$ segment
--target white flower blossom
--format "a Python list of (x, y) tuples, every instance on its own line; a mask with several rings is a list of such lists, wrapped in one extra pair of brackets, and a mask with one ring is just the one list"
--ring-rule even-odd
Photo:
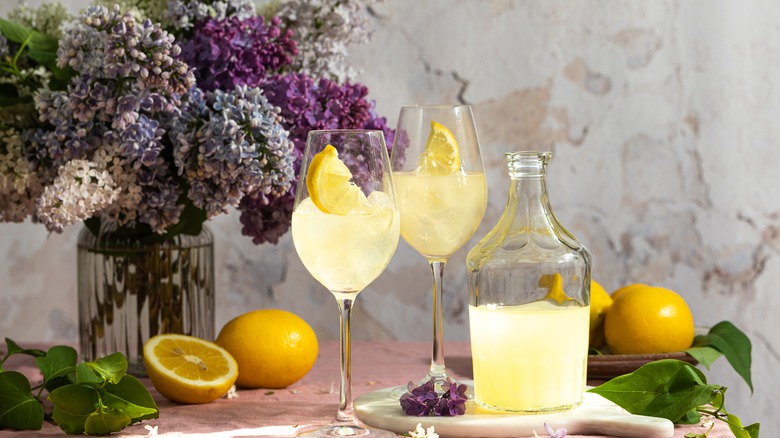
[(439, 438), (439, 435), (435, 431), (434, 426), (427, 428), (427, 430), (423, 428), (421, 423), (418, 423), (415, 431), (410, 431), (409, 433), (411, 438)]
[(85, 160), (71, 160), (59, 169), (58, 174), (53, 183), (45, 188), (43, 194), (38, 200), (38, 218), (51, 231), (61, 232), (63, 227), (89, 218), (112, 203), (115, 199), (119, 190), (115, 188), (113, 181), (107, 171), (99, 168), (96, 163)]

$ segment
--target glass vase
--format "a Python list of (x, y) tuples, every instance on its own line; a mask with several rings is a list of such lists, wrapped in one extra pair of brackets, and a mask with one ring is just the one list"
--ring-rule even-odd
[(557, 220), (550, 205), (545, 178), (551, 154), (544, 152), (518, 152), (505, 154), (511, 183), (506, 208), (497, 225), (467, 254), (469, 296), (469, 313), (474, 379), (475, 400), (482, 407), (495, 410), (528, 413), (540, 413), (566, 410), (581, 404), (586, 383), (586, 370), (588, 343), (591, 264), (590, 253)]
[(128, 373), (140, 376), (145, 375), (142, 352), (144, 342), (154, 335), (166, 333), (186, 334), (210, 340), (214, 339), (214, 266), (213, 235), (205, 226), (199, 235), (180, 234), (163, 240), (156, 236), (132, 234), (123, 230), (101, 231), (97, 236), (86, 225), (78, 236), (78, 285), (80, 349), (83, 360), (91, 361), (115, 352), (124, 352), (129, 364)]

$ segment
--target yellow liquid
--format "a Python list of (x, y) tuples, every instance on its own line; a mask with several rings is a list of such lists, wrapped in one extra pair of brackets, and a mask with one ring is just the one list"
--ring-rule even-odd
[(560, 307), (548, 302), (536, 302), (518, 306), (504, 306), (492, 309), (488, 306), (469, 306), (470, 327), (475, 393), (475, 399), (479, 405), (486, 408), (529, 413), (559, 411), (576, 406), (581, 403), (585, 387), (589, 324), (589, 307)]
[(444, 175), (424, 175), (413, 172), (395, 172), (393, 175), (401, 218), (401, 234), (405, 241), (424, 256), (430, 259), (447, 258), (468, 241), (476, 230), (485, 212), (487, 192), (484, 173), (478, 172), (456, 173)]
[[(381, 274), (393, 256), (399, 239), (400, 223), (399, 213), (390, 206), (374, 208), (364, 214), (337, 215), (321, 212), (308, 197), (297, 207), (292, 216), (292, 237), (297, 252), (306, 269), (324, 286), (332, 292), (349, 293), (358, 293)], [(386, 196), (383, 192), (374, 192), (369, 197), (369, 203), (387, 203)]]

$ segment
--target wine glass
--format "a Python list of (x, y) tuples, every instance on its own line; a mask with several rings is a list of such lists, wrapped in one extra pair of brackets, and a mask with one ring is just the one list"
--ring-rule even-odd
[(399, 240), (400, 220), (395, 197), (388, 155), (382, 131), (364, 130), (322, 130), (309, 132), (300, 170), (292, 217), (292, 235), (295, 248), (306, 269), (335, 296), (340, 313), (340, 362), (341, 378), (339, 407), (335, 418), (329, 425), (313, 431), (307, 430), (301, 431), (305, 436), (326, 437), (358, 436), (363, 437), (395, 437), (395, 433), (366, 427), (355, 416), (351, 391), (350, 315), (357, 294), (382, 273), (393, 256)]
[[(418, 384), (426, 382), (433, 378), (439, 384), (447, 379), (444, 355), (442, 288), (443, 272), (449, 257), (472, 237), (483, 217), (487, 201), (487, 189), (475, 123), (470, 105), (451, 106), (403, 106), (400, 111), (391, 160), (401, 220), (401, 234), (405, 241), (428, 260), (433, 278), (433, 341), (430, 367), (427, 375)], [(390, 393), (398, 396), (399, 388)]]

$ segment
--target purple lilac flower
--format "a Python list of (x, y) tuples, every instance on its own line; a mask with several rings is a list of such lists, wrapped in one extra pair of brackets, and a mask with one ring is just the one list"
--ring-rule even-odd
[(393, 142), (394, 130), (389, 129), (385, 118), (378, 116), (375, 111), (375, 102), (366, 99), (368, 91), (364, 85), (348, 83), (341, 85), (327, 79), (315, 80), (304, 74), (293, 73), (288, 75), (271, 77), (261, 85), (270, 103), (281, 108), (282, 125), (289, 130), (296, 148), (298, 156), (302, 156), (309, 131), (317, 129), (375, 129), (383, 131), (389, 154)]
[[(314, 129), (377, 129), (383, 131), (388, 149), (392, 147), (394, 131), (388, 128), (385, 118), (379, 117), (374, 110), (375, 103), (366, 99), (368, 89), (360, 84), (348, 84), (340, 85), (328, 79), (315, 80), (304, 74), (294, 74), (272, 76), (264, 81), (261, 86), (270, 104), (280, 108), (281, 125), (289, 131), (289, 136), (296, 147), (292, 153), (295, 165), (294, 174), (299, 175), (300, 158), (303, 153), (308, 132)], [(268, 204), (247, 201), (242, 204), (242, 215), (243, 233), (252, 236), (255, 242), (275, 241), (284, 225), (280, 220), (288, 222), (287, 211), (291, 214), (297, 180), (293, 180), (289, 195), (279, 200), (289, 204), (281, 211), (279, 202)], [(354, 172), (356, 178), (361, 178), (359, 170)], [(358, 165), (352, 168), (362, 168)]]
[(290, 192), (266, 203), (257, 198), (246, 196), (242, 199), (239, 208), (241, 212), (240, 219), (242, 226), (242, 234), (252, 237), (253, 243), (258, 245), (268, 242), (277, 244), (280, 238), (289, 230), (291, 221), (294, 201), (294, 195)]
[(402, 408), (407, 415), (426, 416), (433, 412), (439, 400), (439, 397), (435, 390), (435, 381), (433, 378), (420, 386), (415, 386), (414, 382), (409, 382), (407, 386), (407, 392), (400, 397), (400, 403)]
[(187, 63), (196, 69), (196, 76), (199, 88), (208, 91), (217, 89), (230, 90), (239, 85), (258, 86), (268, 76), (277, 72), (283, 67), (291, 64), (293, 56), (297, 54), (297, 46), (290, 31), (280, 30), (280, 20), (276, 17), (267, 22), (261, 15), (245, 19), (233, 18), (221, 21), (210, 19), (202, 22), (195, 26), (192, 36), (182, 47), (183, 57)]
[(452, 416), (463, 415), (466, 410), (465, 404), (468, 398), (465, 393), (467, 389), (466, 385), (460, 384), (447, 378), (446, 382), (442, 383), (443, 394), (439, 396), (435, 389), (436, 379), (432, 378), (418, 387), (411, 381), (407, 386), (408, 392), (402, 395), (399, 401), (403, 410), (407, 415), (424, 416), (432, 415), (441, 416)]

